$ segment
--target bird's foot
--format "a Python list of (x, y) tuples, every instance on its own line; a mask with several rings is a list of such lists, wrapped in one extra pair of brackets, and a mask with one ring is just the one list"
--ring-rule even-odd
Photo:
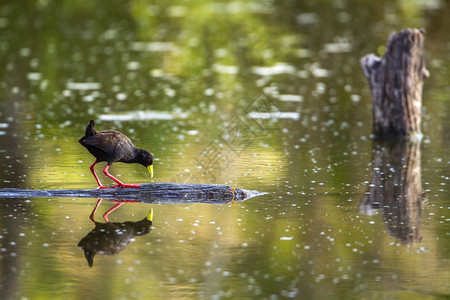
[(110, 187), (104, 186), (99, 186), (95, 189), (102, 189), (119, 188), (117, 187), (126, 188), (139, 188), (142, 186), (138, 184), (118, 184)]
[(119, 184), (112, 187), (113, 188), (121, 187), (124, 188), (139, 188), (142, 186), (138, 184)]
[(107, 189), (111, 187), (103, 186), (99, 186), (95, 189)]

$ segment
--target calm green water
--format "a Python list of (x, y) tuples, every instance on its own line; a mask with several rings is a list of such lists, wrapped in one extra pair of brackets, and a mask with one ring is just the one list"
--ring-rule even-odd
[[(69, 189), (95, 188), (96, 184), (88, 168), (94, 159), (78, 142), (89, 120), (95, 119), (97, 129), (117, 129), (128, 135), (137, 145), (155, 154), (155, 179), (140, 165), (114, 164), (109, 171), (127, 183), (158, 182), (220, 183), (269, 193), (237, 204), (213, 205), (203, 204), (175, 205), (127, 203), (109, 215), (110, 225), (97, 225), (97, 243), (105, 245), (124, 236), (116, 254), (96, 253), (91, 269), (78, 244), (96, 225), (88, 219), (98, 199), (64, 198), (0, 199), (0, 292), (2, 299), (134, 299), (228, 299), (441, 299), (450, 297), (450, 180), (449, 132), (450, 6), (446, 1), (250, 1), (228, 2), (188, 1), (41, 1), (4, 1), (0, 6), (0, 188)], [(410, 27), (426, 28), (426, 63), (431, 75), (424, 85), (424, 139), (418, 144), (380, 145), (371, 140), (371, 96), (358, 59), (368, 53), (382, 54), (390, 32)], [(96, 222), (105, 223), (101, 215), (117, 203), (104, 199), (95, 216)], [(142, 222), (153, 207), (153, 224)]]

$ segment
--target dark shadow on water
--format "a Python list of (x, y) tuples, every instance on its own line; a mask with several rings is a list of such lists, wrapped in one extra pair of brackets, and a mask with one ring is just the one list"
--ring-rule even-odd
[(422, 190), (421, 179), (421, 162), (420, 141), (374, 141), (372, 167), (373, 167), (372, 180), (366, 192), (366, 196), (362, 200), (360, 204), (360, 211), (365, 214), (372, 215), (379, 210), (383, 213), (384, 221), (386, 225), (389, 235), (399, 239), (406, 244), (410, 244), (422, 241), (421, 220), (421, 214), (424, 197)]
[(92, 267), (93, 265), (94, 258), (97, 253), (103, 255), (111, 255), (116, 254), (123, 250), (135, 236), (141, 236), (147, 234), (151, 231), (151, 227), (153, 223), (153, 209), (151, 209), (148, 215), (142, 220), (135, 222), (130, 221), (124, 222), (109, 222), (107, 215), (126, 202), (120, 201), (111, 209), (106, 212), (103, 217), (104, 217), (107, 223), (102, 223), (95, 221), (95, 213), (102, 200), (100, 197), (90, 217), (96, 227), (90, 231), (85, 237), (81, 239), (78, 245), (83, 251), (89, 266)]

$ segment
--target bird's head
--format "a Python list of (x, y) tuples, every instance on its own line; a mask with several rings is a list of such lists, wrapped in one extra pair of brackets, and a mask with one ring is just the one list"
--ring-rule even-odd
[(145, 150), (141, 149), (139, 149), (139, 151), (137, 154), (137, 161), (142, 165), (147, 168), (151, 176), (152, 179), (153, 177), (153, 155), (149, 152)]

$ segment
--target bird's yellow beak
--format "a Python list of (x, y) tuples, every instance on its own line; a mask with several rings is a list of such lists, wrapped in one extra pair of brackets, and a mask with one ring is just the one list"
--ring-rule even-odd
[(153, 177), (153, 165), (149, 165), (148, 167), (147, 165), (147, 168), (151, 176), (152, 179)]

